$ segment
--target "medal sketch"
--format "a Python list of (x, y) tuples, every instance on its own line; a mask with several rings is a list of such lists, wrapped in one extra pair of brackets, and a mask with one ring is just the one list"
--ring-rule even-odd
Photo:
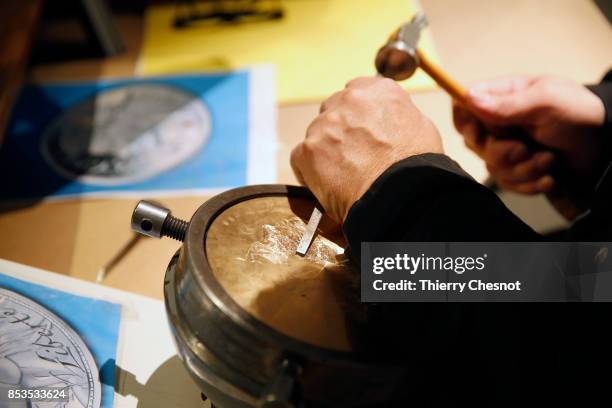
[(155, 83), (142, 83), (115, 87), (99, 93), (73, 106), (48, 126), (42, 136), (40, 146), (43, 158), (54, 170), (64, 177), (90, 184), (110, 186), (139, 182), (150, 178), (182, 163), (200, 151), (208, 141), (211, 131), (211, 115), (203, 101), (195, 95), (173, 86)]
[[(101, 403), (101, 385), (99, 379), (97, 366), (91, 353), (81, 338), (60, 318), (33, 301), (13, 292), (0, 288), (0, 396), (6, 397), (8, 390), (20, 387), (34, 388), (49, 387), (66, 389), (69, 402), (39, 402), (32, 404), (23, 400), (8, 401), (8, 407), (34, 406), (42, 408), (99, 408)], [(0, 399), (0, 406), (7, 402)]]

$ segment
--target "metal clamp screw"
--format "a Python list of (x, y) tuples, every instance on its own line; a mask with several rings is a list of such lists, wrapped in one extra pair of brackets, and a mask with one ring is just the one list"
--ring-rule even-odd
[(175, 217), (171, 215), (171, 211), (157, 203), (149, 201), (141, 200), (134, 209), (131, 221), (131, 227), (133, 231), (154, 238), (159, 238), (166, 236), (182, 242), (184, 240), (189, 223), (181, 219)]

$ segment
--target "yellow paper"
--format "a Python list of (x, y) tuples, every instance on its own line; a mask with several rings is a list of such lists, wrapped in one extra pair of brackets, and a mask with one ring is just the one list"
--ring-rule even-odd
[[(172, 26), (176, 14), (174, 6), (152, 6), (147, 10), (144, 42), (140, 63), (140, 75), (151, 75), (234, 69), (260, 63), (274, 63), (277, 70), (277, 90), (279, 102), (319, 101), (342, 89), (351, 78), (375, 74), (374, 59), (378, 50), (386, 41), (390, 33), (403, 23), (410, 20), (416, 9), (414, 4), (408, 0), (288, 0), (281, 3), (286, 15), (279, 20), (233, 24), (209, 23), (196, 23), (188, 28), (177, 29)], [(434, 86), (433, 81), (420, 71), (404, 83), (407, 90), (429, 89)], [(429, 33), (425, 30), (419, 44), (420, 48), (434, 60), (438, 60)]]

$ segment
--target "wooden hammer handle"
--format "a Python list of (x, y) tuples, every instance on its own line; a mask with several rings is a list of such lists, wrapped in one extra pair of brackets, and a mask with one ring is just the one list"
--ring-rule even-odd
[[(419, 59), (419, 67), (424, 71), (442, 88), (454, 99), (462, 105), (467, 106), (467, 90), (454, 80), (427, 57), (424, 53), (417, 49), (416, 54)], [(554, 190), (546, 195), (549, 200), (559, 213), (567, 219), (572, 220), (584, 210), (571, 197), (572, 195), (566, 186), (557, 184)], [(538, 145), (519, 129), (512, 129), (513, 138), (516, 138), (522, 141), (533, 151), (540, 150), (542, 147)]]
[(453, 79), (435, 64), (419, 49), (417, 49), (416, 54), (419, 60), (419, 67), (424, 71), (442, 88), (454, 99), (463, 105), (466, 105), (466, 97), (467, 93), (466, 89)]

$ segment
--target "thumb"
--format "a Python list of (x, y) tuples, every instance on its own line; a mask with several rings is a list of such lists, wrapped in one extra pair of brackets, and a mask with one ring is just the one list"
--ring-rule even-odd
[(524, 121), (527, 115), (531, 113), (535, 105), (534, 97), (529, 90), (502, 94), (491, 93), (477, 88), (473, 88), (468, 91), (467, 100), (470, 109), (482, 120), (488, 123), (501, 126), (516, 125), (521, 125)]

